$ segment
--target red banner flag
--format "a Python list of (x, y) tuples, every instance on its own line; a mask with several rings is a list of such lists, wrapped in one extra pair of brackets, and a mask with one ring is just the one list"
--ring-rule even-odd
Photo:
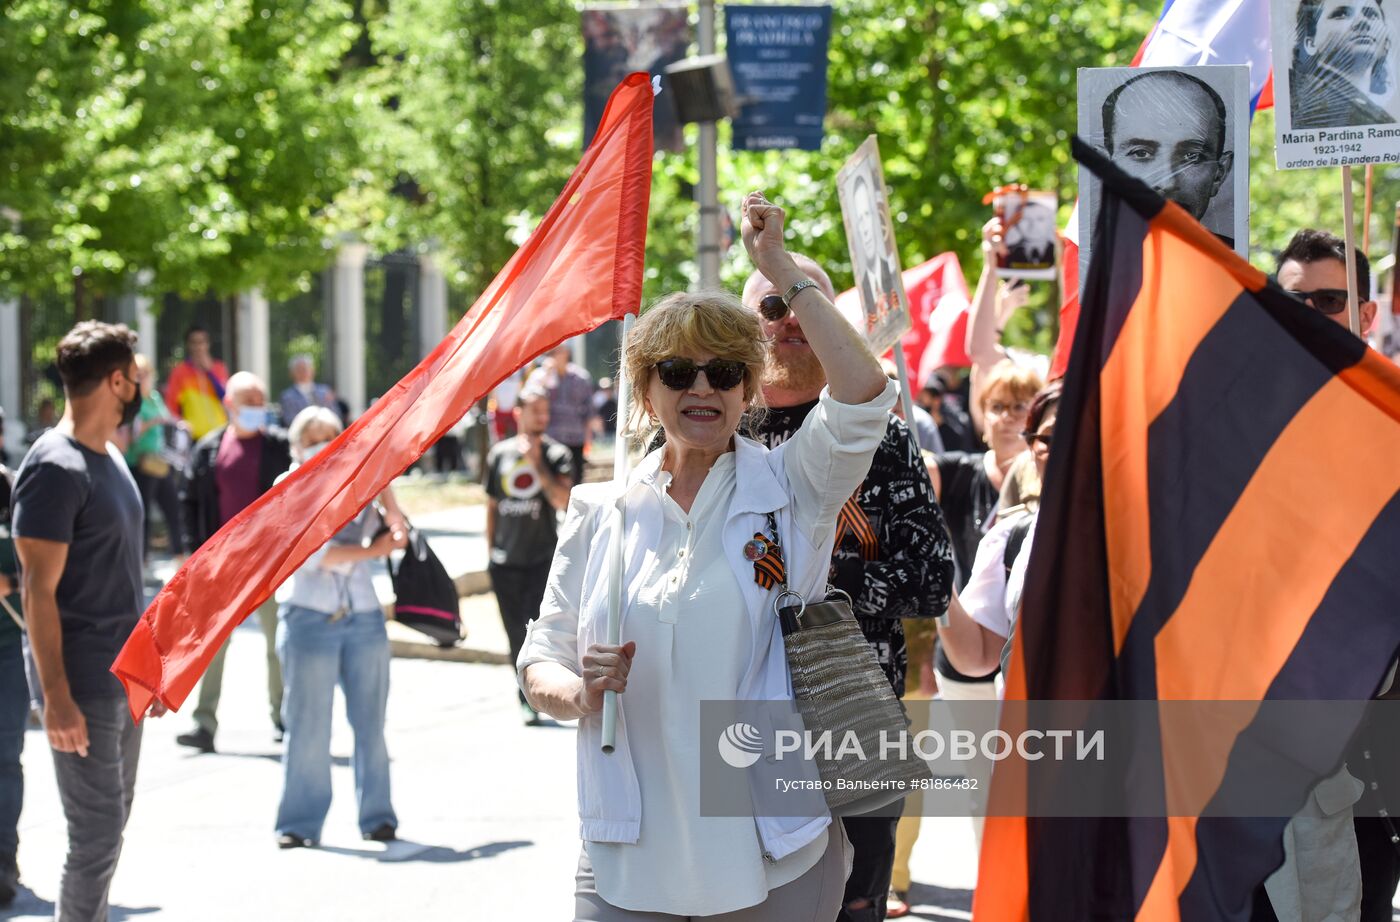
[[(956, 253), (948, 252), (939, 255), (904, 274), (906, 290), (915, 322), (913, 331), (905, 336), (904, 345), (910, 369), (916, 374), (916, 381), (910, 383), (916, 391), (926, 384), (936, 370), (944, 366), (967, 367), (972, 365), (966, 347), (970, 294)], [(916, 350), (911, 348), (911, 337), (916, 331), (922, 336), (923, 342)]]
[(1077, 237), (1078, 210), (1076, 205), (1068, 224), (1069, 233), (1061, 237), (1062, 243), (1062, 301), (1059, 311), (1059, 332), (1050, 367), (1049, 380), (1055, 380), (1063, 377), (1068, 366), (1070, 352), (1075, 337), (1080, 306), (1079, 285), (1079, 249)]
[(486, 393), (527, 361), (567, 339), (639, 309), (652, 167), (652, 86), (647, 74), (630, 74), (611, 96), (593, 141), (550, 211), (460, 322), (429, 355), (324, 450), (226, 524), (173, 577), (142, 616), (111, 669), (125, 686), (134, 719), (140, 720), (153, 699), (178, 709), (231, 631), (333, 535), (453, 425)]

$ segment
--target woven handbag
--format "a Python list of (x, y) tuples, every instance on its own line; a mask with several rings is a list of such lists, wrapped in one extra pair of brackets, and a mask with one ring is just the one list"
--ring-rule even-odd
[[(933, 776), (907, 736), (909, 720), (853, 614), (849, 596), (837, 590), (822, 601), (808, 604), (783, 581), (773, 605), (781, 626), (794, 696), (806, 730), (814, 737), (830, 733), (831, 745), (816, 747), (815, 757), (828, 806), (833, 815), (858, 815), (882, 808), (921, 788)], [(769, 514), (769, 526), (777, 537), (776, 519)]]

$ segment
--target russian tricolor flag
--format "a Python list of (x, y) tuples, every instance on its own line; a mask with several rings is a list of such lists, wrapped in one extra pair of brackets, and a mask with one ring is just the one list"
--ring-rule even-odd
[[(1249, 64), (1251, 71), (1251, 103), (1254, 111), (1273, 106), (1269, 0), (1165, 0), (1162, 14), (1133, 59), (1132, 66), (1158, 67)], [(1078, 257), (1078, 214), (1076, 205), (1064, 234), (1063, 266), (1065, 299), (1060, 310), (1060, 331), (1051, 368), (1051, 378), (1064, 374), (1079, 312)]]
[(1166, 0), (1162, 15), (1133, 60), (1132, 66), (1179, 66), (1248, 64), (1251, 68), (1251, 102), (1255, 109), (1272, 107), (1271, 44), (1269, 34), (1269, 0)]

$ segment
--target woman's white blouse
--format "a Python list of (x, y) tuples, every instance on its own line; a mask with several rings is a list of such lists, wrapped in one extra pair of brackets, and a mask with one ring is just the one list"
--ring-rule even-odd
[(862, 405), (843, 405), (826, 394), (791, 441), (773, 451), (743, 439), (714, 465), (687, 516), (666, 494), (670, 475), (660, 470), (661, 450), (640, 462), (625, 487), (592, 483), (574, 488), (539, 618), (532, 623), (516, 666), (521, 676), (531, 664), (553, 661), (581, 675), (581, 654), (590, 642), (603, 642), (609, 582), (610, 542), (617, 533), (620, 506), (626, 503), (622, 637), (638, 644), (627, 691), (619, 700), (616, 752), (603, 756), (598, 714), (579, 721), (578, 774), (581, 831), (602, 899), (624, 909), (708, 916), (762, 903), (771, 889), (795, 879), (815, 864), (826, 846), (829, 816), (700, 817), (700, 700), (782, 700), (791, 694), (780, 634), (770, 608), (777, 591), (753, 584), (753, 566), (742, 558), (744, 542), (758, 530), (768, 531), (763, 510), (774, 510), (779, 524), (791, 586), (808, 597), (825, 587), (837, 512), (868, 472), (871, 457), (884, 435), (897, 389), (892, 382), (881, 395)]
[(769, 890), (790, 882), (814, 865), (826, 847), (825, 834), (777, 863), (765, 863), (752, 817), (701, 817), (699, 800), (701, 756), (696, 728), (698, 701), (733, 699), (752, 651), (747, 611), (721, 542), (725, 515), (735, 488), (735, 455), (730, 451), (715, 462), (687, 515), (666, 493), (671, 475), (662, 471), (650, 485), (664, 511), (663, 526), (628, 613), (627, 638), (638, 645), (626, 695), (629, 726), (648, 728), (633, 737), (632, 754), (642, 792), (642, 825), (637, 845), (586, 842), (599, 896), (618, 908), (685, 915), (715, 915), (763, 902)]
[(1013, 518), (998, 521), (979, 543), (969, 580), (959, 595), (959, 600), (967, 614), (977, 623), (1004, 638), (1010, 637), (1020, 604), (1033, 537), (1033, 529), (1027, 533), (1009, 574), (1004, 559), (1011, 533), (1019, 519)]

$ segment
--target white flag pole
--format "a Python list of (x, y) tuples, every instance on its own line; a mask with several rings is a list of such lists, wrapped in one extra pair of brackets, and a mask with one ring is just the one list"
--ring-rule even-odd
[[(613, 646), (620, 644), (620, 626), (623, 598), (624, 508), (620, 493), (610, 550), (609, 599), (606, 628), (606, 643)], [(625, 367), (620, 367), (618, 377), (617, 435), (614, 447), (614, 480), (621, 491), (631, 470), (626, 436), (622, 433), (625, 423), (630, 417), (631, 387)], [(617, 692), (610, 690), (604, 692), (601, 749), (606, 754), (614, 753), (618, 705)], [(622, 346), (623, 350), (637, 317), (630, 313), (623, 318)]]
[(1354, 223), (1353, 181), (1351, 167), (1345, 165), (1341, 167), (1342, 173), (1344, 220), (1344, 233), (1348, 298), (1347, 303), (1348, 326), (1354, 335), (1361, 337), (1356, 266)]

